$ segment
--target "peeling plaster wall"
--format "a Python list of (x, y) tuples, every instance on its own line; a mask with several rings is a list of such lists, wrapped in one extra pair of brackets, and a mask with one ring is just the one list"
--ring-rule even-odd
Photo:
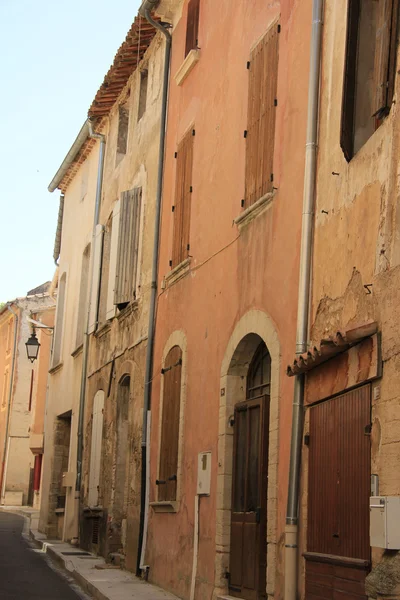
[[(142, 209), (139, 248), (139, 289), (138, 298), (111, 320), (105, 322), (105, 309), (101, 308), (99, 329), (91, 339), (89, 367), (88, 371), (89, 381), (85, 414), (84, 472), (83, 481), (83, 507), (87, 501), (90, 457), (93, 399), (99, 388), (105, 391), (102, 459), (99, 492), (99, 505), (103, 508), (103, 513), (98, 544), (93, 544), (91, 537), (91, 523), (82, 515), (81, 522), (85, 546), (107, 557), (111, 551), (121, 554), (123, 563), (130, 570), (136, 570), (140, 509), (141, 445), (143, 410), (143, 388), (146, 352), (154, 234), (154, 221), (160, 132), (159, 127), (164, 56), (164, 38), (158, 34), (152, 42), (137, 71), (133, 73), (110, 114), (107, 132), (107, 146), (105, 162), (103, 194), (100, 218), (102, 223), (107, 224), (116, 201), (123, 192), (137, 186), (142, 186)], [(125, 373), (131, 376), (130, 388), (127, 451), (128, 456), (122, 525), (122, 532), (118, 510), (114, 510), (116, 470), (117, 434), (117, 384)], [(126, 156), (117, 160), (118, 106), (121, 102), (129, 111), (129, 121)], [(144, 68), (148, 69), (148, 80), (146, 110), (138, 122), (138, 107), (140, 88), (140, 70)], [(110, 382), (110, 375), (113, 359), (115, 359), (113, 375)], [(101, 291), (101, 306), (105, 302), (105, 293)]]
[[(400, 479), (397, 474), (400, 455), (399, 399), (400, 305), (399, 171), (400, 167), (399, 149), (400, 135), (398, 104), (400, 81), (396, 78), (394, 102), (388, 117), (348, 164), (340, 147), (340, 129), (345, 42), (347, 1), (339, 0), (333, 3), (325, 3), (318, 161), (316, 189), (315, 230), (313, 261), (312, 304), (310, 343), (316, 344), (323, 338), (371, 320), (377, 321), (382, 335), (383, 379), (373, 384), (372, 417), (372, 472), (379, 474), (381, 495), (400, 495)], [(373, 550), (373, 565), (379, 561), (382, 551)], [(303, 475), (303, 486), (306, 479), (307, 463), (305, 459)], [(306, 494), (303, 498), (303, 515), (305, 519)], [(365, 287), (370, 284), (370, 293)]]

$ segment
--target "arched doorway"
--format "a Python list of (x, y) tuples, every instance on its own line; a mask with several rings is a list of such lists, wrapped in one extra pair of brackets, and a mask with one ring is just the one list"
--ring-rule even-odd
[(257, 600), (266, 598), (267, 517), (268, 456), (271, 367), (271, 358), (265, 343), (258, 338), (258, 344), (247, 371), (245, 397), (234, 405), (234, 421), (231, 525), (230, 548), (229, 589), (231, 595), (247, 600)]

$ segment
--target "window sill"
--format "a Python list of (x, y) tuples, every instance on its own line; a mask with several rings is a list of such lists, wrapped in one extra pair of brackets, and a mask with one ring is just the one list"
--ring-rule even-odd
[(156, 513), (177, 513), (178, 509), (178, 502), (176, 501), (157, 501), (153, 502), (150, 502), (150, 505)]
[(58, 516), (63, 516), (65, 513), (65, 509), (63, 508), (57, 508), (59, 509), (55, 509), (55, 514)]
[(234, 219), (234, 223), (240, 228), (246, 225), (256, 218), (260, 214), (268, 207), (272, 204), (272, 201), (275, 195), (275, 192), (269, 192), (263, 196), (253, 204), (242, 212), (239, 216)]
[(83, 343), (80, 344), (80, 345), (75, 348), (75, 349), (71, 354), (72, 357), (74, 358), (78, 356), (82, 352), (83, 348)]
[(86, 506), (83, 508), (83, 512), (84, 518), (98, 518), (103, 516), (103, 508), (102, 506), (98, 506), (92, 507)]
[(94, 332), (94, 336), (97, 338), (100, 338), (107, 334), (111, 329), (111, 322), (106, 322)]
[(190, 272), (190, 268), (191, 258), (189, 257), (180, 263), (175, 267), (164, 277), (165, 287), (169, 287), (181, 279)]
[(176, 73), (174, 78), (178, 86), (181, 86), (186, 78), (200, 59), (200, 50), (196, 49), (192, 49), (188, 54), (184, 60), (182, 64)]
[(119, 312), (116, 317), (118, 321), (122, 321), (129, 317), (132, 313), (137, 311), (139, 307), (139, 303), (137, 299), (133, 300), (135, 301), (130, 302), (128, 306), (126, 306), (123, 310)]
[(52, 375), (60, 371), (63, 366), (63, 362), (59, 362), (58, 364), (54, 366), (49, 369), (48, 373)]

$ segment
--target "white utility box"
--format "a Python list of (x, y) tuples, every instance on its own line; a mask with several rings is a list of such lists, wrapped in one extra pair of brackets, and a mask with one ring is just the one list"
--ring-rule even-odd
[(400, 497), (390, 496), (372, 496), (370, 499), (370, 546), (388, 549), (400, 549)]
[(197, 492), (198, 495), (210, 495), (211, 475), (211, 452), (201, 452), (198, 456), (198, 469)]

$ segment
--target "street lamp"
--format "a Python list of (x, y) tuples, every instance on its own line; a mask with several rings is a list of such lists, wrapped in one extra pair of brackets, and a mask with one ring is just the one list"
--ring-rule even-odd
[(27, 354), (28, 358), (32, 363), (37, 359), (40, 346), (40, 344), (36, 336), (35, 330), (33, 330), (32, 334), (28, 340), (25, 345), (26, 345)]

